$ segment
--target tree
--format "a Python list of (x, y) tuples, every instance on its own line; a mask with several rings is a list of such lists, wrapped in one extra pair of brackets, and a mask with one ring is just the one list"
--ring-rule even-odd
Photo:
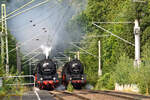
[[(10, 67), (10, 70), (12, 68), (12, 65), (13, 67), (16, 67), (16, 51), (15, 48), (16, 48), (16, 39), (12, 36), (8, 30), (8, 52), (9, 52), (9, 67)], [(3, 76), (4, 73), (5, 72), (5, 66), (4, 65), (0, 64), (0, 69), (1, 69), (0, 75)], [(14, 49), (12, 52), (10, 52), (12, 49)], [(0, 28), (0, 31), (1, 31), (1, 28)], [(14, 72), (16, 72), (15, 70)], [(16, 68), (13, 68), (16, 69)], [(0, 43), (1, 44), (1, 43)], [(1, 58), (0, 58), (1, 59)], [(1, 63), (1, 62), (0, 62)]]

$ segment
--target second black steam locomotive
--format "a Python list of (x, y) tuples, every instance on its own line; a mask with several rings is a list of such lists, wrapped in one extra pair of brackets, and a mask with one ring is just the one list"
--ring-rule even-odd
[(81, 89), (86, 83), (86, 75), (84, 73), (84, 69), (83, 64), (79, 61), (81, 60), (75, 59), (71, 61), (66, 63), (63, 68), (62, 71), (62, 84), (66, 86), (67, 88), (68, 83), (71, 82), (71, 83), (75, 89)]
[(53, 89), (57, 86), (59, 82), (58, 77), (56, 65), (56, 63), (50, 59), (46, 59), (41, 61), (37, 64), (35, 76), (36, 83), (40, 89)]

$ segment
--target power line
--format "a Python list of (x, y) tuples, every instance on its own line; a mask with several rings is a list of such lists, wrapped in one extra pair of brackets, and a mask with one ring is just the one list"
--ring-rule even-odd
[(95, 38), (108, 37), (112, 35), (90, 35), (88, 36), (82, 36), (82, 38)]
[[(30, 39), (23, 43), (18, 46), (20, 47), (24, 45), (30, 41), (38, 37), (42, 35), (45, 35), (40, 33), (40, 35), (39, 34)], [(9, 53), (17, 49), (15, 48), (11, 50), (10, 49)], [(46, 19), (49, 19), (47, 18), (50, 16), (46, 17)], [(65, 14), (64, 13), (64, 15), (65, 15)], [(58, 23), (58, 25), (59, 25), (59, 24)], [(48, 35), (48, 37), (49, 37), (49, 36)]]
[[(48, 22), (46, 20), (48, 20), (49, 17), (54, 14), (53, 13), (52, 14), (51, 13), (46, 17), (37, 21), (35, 21), (35, 24), (37, 24), (40, 23), (41, 24), (41, 23), (44, 24), (45, 22)], [(25, 27), (26, 25), (24, 24), (24, 25), (21, 25), (21, 28), (19, 28), (19, 30)], [(41, 17), (41, 15), (37, 16), (37, 18)], [(62, 8), (59, 8), (59, 10), (62, 10)], [(52, 8), (56, 7), (56, 6), (53, 6)], [(51, 9), (51, 8), (49, 8), (46, 10)], [(42, 23), (43, 21), (44, 23)], [(20, 26), (19, 26), (20, 27)], [(14, 31), (14, 30), (13, 30)]]
[[(37, 4), (32, 7), (26, 9), (18, 13), (6, 18), (6, 20), (10, 19), (19, 15), (26, 12), (31, 10), (32, 9), (44, 4), (50, 1), (51, 0), (46, 0)], [(1, 19), (0, 21), (1, 23)]]
[(30, 1), (17, 9), (8, 14), (7, 13), (7, 17), (8, 17), (16, 12), (29, 5), (35, 1), (36, 0), (32, 0)]
[[(41, 48), (39, 47), (33, 50), (27, 54), (23, 56), (23, 58), (27, 56), (28, 56), (33, 53), (39, 49)], [(38, 52), (37, 54), (39, 54)]]
[(31, 60), (40, 55), (41, 54), (37, 54), (35, 55), (29, 59), (27, 60), (22, 64), (24, 64)]
[[(45, 34), (41, 34), (41, 33), (37, 35), (30, 39), (25, 41), (25, 42), (19, 44), (18, 47), (20, 47), (24, 45), (34, 39), (42, 35), (43, 35)], [(11, 50), (7, 53), (9, 53), (13, 51), (17, 49), (15, 48)]]
[[(54, 33), (60, 32), (58, 31), (62, 28), (59, 28), (63, 25), (62, 21), (61, 21), (57, 21), (60, 22), (55, 26), (58, 26), (58, 29), (54, 31), (56, 32)], [(70, 6), (66, 7), (67, 9), (66, 11), (65, 11), (61, 19), (62, 20), (64, 17), (65, 19), (65, 17), (69, 11), (71, 9), (68, 9)], [(53, 42), (55, 38), (57, 35), (55, 33), (53, 37), (51, 40), (51, 42)], [(52, 44), (53, 43), (51, 43), (51, 44)]]
[(94, 23), (98, 24), (96, 23), (105, 24), (129, 24), (133, 23), (134, 24), (133, 22), (92, 22)]
[(134, 44), (120, 37), (109, 31), (102, 27), (97, 25), (98, 24), (93, 23), (92, 24), (101, 29), (107, 32), (108, 34), (109, 32), (112, 36), (116, 37), (121, 40), (125, 42), (126, 43), (131, 44), (129, 45), (136, 46)]
[(77, 48), (81, 50), (94, 57), (98, 58), (97, 55), (95, 55), (91, 53), (86, 50), (85, 50), (78, 46), (72, 43), (69, 43), (72, 45)]

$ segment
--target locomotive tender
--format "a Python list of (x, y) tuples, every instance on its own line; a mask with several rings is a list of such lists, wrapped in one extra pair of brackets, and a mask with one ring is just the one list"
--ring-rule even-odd
[(41, 61), (37, 64), (35, 76), (36, 83), (40, 89), (53, 89), (57, 87), (55, 86), (57, 86), (59, 82), (58, 77), (56, 65), (56, 63), (50, 59), (46, 59)]
[(81, 89), (86, 83), (86, 74), (85, 76), (84, 71), (83, 64), (79, 61), (81, 60), (75, 59), (71, 61), (66, 63), (64, 66), (62, 70), (62, 84), (66, 86), (67, 88), (68, 83), (71, 82), (71, 83), (75, 89)]

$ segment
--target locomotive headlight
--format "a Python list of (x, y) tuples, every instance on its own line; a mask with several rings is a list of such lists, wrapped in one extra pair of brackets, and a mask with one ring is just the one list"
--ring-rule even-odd
[(40, 78), (41, 82), (43, 79), (44, 78)]
[(56, 77), (53, 77), (53, 80), (56, 80)]
[(71, 76), (70, 79), (71, 80), (72, 80)]
[(80, 78), (83, 80), (84, 80), (84, 77)]

